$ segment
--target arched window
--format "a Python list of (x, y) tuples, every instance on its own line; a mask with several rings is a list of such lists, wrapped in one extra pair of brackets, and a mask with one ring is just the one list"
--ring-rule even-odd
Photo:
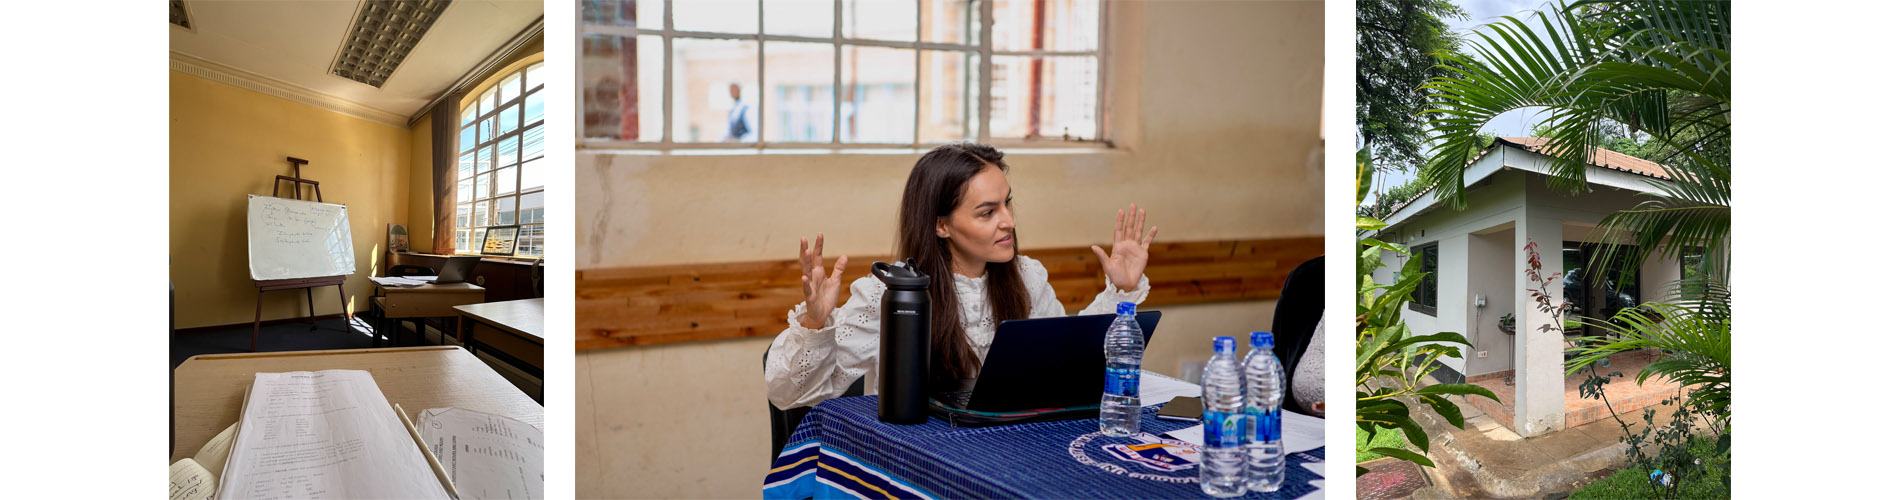
[(544, 64), (539, 62), (505, 73), (495, 84), (481, 90), (476, 99), (461, 110), (456, 181), (455, 254), (478, 254), (540, 257), (545, 251), (544, 219), (546, 163), (543, 159), (545, 150)]

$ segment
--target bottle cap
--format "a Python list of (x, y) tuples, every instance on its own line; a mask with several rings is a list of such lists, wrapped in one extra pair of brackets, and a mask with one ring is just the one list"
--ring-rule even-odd
[(1121, 315), (1128, 315), (1135, 314), (1136, 310), (1136, 304), (1129, 302), (1121, 302), (1117, 304), (1116, 314)]
[(1221, 354), (1230, 354), (1234, 352), (1236, 343), (1234, 337), (1224, 336), (1214, 338), (1213, 342), (1214, 352)]
[(1274, 337), (1271, 332), (1257, 331), (1251, 333), (1251, 346), (1255, 348), (1269, 348), (1274, 346)]

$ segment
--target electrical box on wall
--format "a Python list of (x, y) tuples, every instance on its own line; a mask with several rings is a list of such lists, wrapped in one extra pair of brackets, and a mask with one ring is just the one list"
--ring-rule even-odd
[(1478, 351), (1476, 355), (1477, 358), (1482, 359), (1487, 358), (1488, 356), (1488, 351)]

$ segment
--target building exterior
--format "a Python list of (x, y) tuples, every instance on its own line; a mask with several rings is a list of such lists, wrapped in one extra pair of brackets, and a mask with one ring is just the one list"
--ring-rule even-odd
[[(1525, 437), (1563, 429), (1566, 421), (1564, 359), (1566, 337), (1602, 334), (1573, 327), (1562, 336), (1539, 328), (1553, 323), (1551, 316), (1540, 312), (1528, 292), (1537, 286), (1528, 276), (1527, 243), (1536, 242), (1546, 277), (1561, 270), (1563, 278), (1548, 287), (1554, 303), (1573, 302), (1566, 315), (1606, 318), (1622, 308), (1661, 298), (1667, 283), (1682, 277), (1681, 263), (1652, 255), (1631, 273), (1614, 273), (1599, 282), (1587, 282), (1583, 268), (1592, 254), (1633, 250), (1627, 245), (1593, 245), (1598, 223), (1614, 212), (1631, 208), (1650, 196), (1662, 194), (1653, 182), (1669, 182), (1669, 173), (1659, 164), (1600, 148), (1586, 174), (1588, 189), (1575, 195), (1548, 186), (1551, 158), (1539, 153), (1546, 139), (1500, 137), (1467, 166), (1463, 177), (1468, 203), (1464, 210), (1454, 210), (1436, 200), (1435, 190), (1428, 190), (1386, 218), (1390, 226), (1375, 234), (1382, 240), (1411, 248), (1414, 258), (1424, 258), (1423, 270), (1433, 273), (1402, 314), (1414, 335), (1448, 331), (1460, 333), (1473, 343), (1462, 359), (1444, 359), (1438, 378), (1472, 382), (1499, 377), (1515, 377), (1509, 427)], [(1376, 273), (1373, 280), (1388, 284), (1403, 262), (1396, 253), (1386, 252), (1385, 267)], [(1500, 323), (1506, 314), (1514, 316), (1514, 329)]]

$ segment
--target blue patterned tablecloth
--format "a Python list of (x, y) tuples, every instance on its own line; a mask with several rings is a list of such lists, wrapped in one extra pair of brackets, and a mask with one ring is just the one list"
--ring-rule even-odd
[[(1158, 405), (1144, 408), (1140, 435), (1121, 439), (1100, 435), (1098, 419), (1084, 419), (975, 428), (953, 427), (935, 418), (918, 425), (894, 425), (877, 420), (877, 396), (830, 399), (816, 406), (794, 432), (763, 483), (767, 499), (900, 498), (1208, 498), (1199, 490), (1197, 466), (1181, 463), (1172, 455), (1155, 455), (1153, 451), (1182, 443), (1160, 440), (1159, 434), (1197, 425), (1193, 423), (1157, 420)], [(1324, 462), (1324, 447), (1288, 456), (1287, 478), (1278, 492), (1249, 494), (1245, 498), (1297, 498), (1318, 490), (1323, 479), (1300, 464)], [(1141, 450), (1150, 460), (1128, 459), (1129, 450)]]

